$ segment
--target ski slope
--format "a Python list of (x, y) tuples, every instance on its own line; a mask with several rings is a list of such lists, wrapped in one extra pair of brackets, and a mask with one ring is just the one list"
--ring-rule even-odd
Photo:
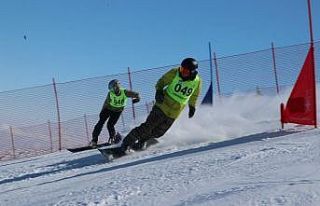
[(107, 163), (97, 150), (93, 150), (74, 154), (64, 151), (37, 157), (0, 163), (0, 205), (20, 206), (25, 205), (143, 205), (168, 206), (203, 205), (320, 205), (320, 130), (307, 127), (295, 127), (289, 124), (284, 131), (279, 131), (279, 102), (283, 100), (279, 97), (274, 97), (250, 95), (245, 96), (239, 95), (224, 100), (212, 107), (198, 109), (195, 119), (188, 119), (184, 113), (165, 136), (160, 139), (160, 143), (142, 152), (137, 152), (111, 162)]

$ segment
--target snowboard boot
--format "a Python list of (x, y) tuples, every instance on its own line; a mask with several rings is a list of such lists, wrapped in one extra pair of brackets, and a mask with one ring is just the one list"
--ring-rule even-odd
[(115, 136), (114, 137), (110, 137), (109, 143), (114, 144), (118, 144), (122, 139), (122, 135), (121, 134), (117, 132)]
[(134, 145), (131, 146), (132, 149), (136, 151), (141, 151), (146, 149), (151, 146), (156, 144), (159, 143), (157, 139), (153, 138), (152, 138), (145, 140), (141, 140), (137, 141)]
[(141, 151), (146, 149), (146, 141), (144, 141), (140, 140), (140, 141), (135, 142), (130, 148), (134, 150), (135, 151)]
[(91, 142), (90, 140), (89, 146), (90, 146), (95, 149), (96, 147), (97, 149), (97, 142), (93, 140)]

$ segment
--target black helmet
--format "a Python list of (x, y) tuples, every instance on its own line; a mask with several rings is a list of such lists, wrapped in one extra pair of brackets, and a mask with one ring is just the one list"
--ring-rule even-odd
[(181, 62), (181, 66), (191, 71), (196, 70), (198, 67), (198, 62), (193, 58), (186, 58)]
[(114, 79), (110, 81), (108, 85), (109, 90), (113, 90), (117, 84), (120, 84), (120, 81), (116, 79)]

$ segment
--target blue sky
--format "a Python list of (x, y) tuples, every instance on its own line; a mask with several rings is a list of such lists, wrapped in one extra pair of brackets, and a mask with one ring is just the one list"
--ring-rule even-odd
[[(218, 56), (225, 56), (269, 48), (272, 41), (277, 46), (285, 46), (309, 41), (309, 33), (307, 13), (307, 0), (232, 0), (118, 0), (0, 0), (0, 67), (1, 71), (0, 82), (0, 91), (50, 84), (53, 77), (59, 82), (63, 82), (92, 77), (125, 72), (128, 65), (133, 71), (179, 63), (184, 57), (192, 56), (200, 60), (208, 59), (208, 42), (210, 41), (214, 50)], [(320, 1), (312, 0), (313, 11), (314, 38), (318, 41), (320, 34)]]

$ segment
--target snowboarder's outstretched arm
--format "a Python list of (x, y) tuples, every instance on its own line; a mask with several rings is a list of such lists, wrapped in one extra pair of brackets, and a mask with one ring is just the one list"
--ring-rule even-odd
[(133, 99), (133, 103), (136, 103), (140, 101), (140, 96), (138, 92), (133, 91), (129, 90), (125, 90), (125, 95), (128, 97)]

